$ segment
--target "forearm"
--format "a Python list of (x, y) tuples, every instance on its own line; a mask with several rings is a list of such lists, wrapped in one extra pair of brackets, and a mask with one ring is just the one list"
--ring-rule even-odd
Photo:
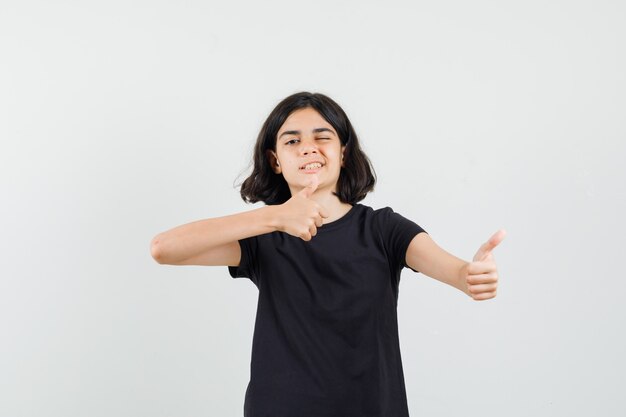
[(225, 216), (200, 220), (185, 224), (159, 234), (152, 239), (151, 246), (151, 252), (153, 257), (163, 263), (175, 263), (216, 247), (249, 237), (272, 232), (276, 230), (275, 213), (275, 206), (265, 206), (253, 210)]
[(437, 245), (427, 233), (419, 233), (414, 237), (409, 246), (407, 251), (406, 260), (407, 264), (412, 268), (430, 277), (452, 286), (469, 295), (466, 278), (468, 262), (449, 253)]
[(469, 291), (466, 280), (468, 263), (462, 259), (450, 254), (448, 254), (445, 261), (438, 264), (433, 265), (433, 269), (430, 276), (455, 288), (469, 295)]

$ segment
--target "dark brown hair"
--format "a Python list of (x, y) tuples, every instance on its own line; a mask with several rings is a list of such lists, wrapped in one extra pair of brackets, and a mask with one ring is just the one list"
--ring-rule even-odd
[(278, 131), (290, 114), (297, 110), (305, 108), (313, 108), (336, 130), (342, 145), (346, 146), (344, 153), (344, 165), (341, 169), (336, 188), (337, 192), (333, 192), (342, 203), (354, 204), (364, 199), (368, 192), (373, 191), (376, 180), (375, 172), (369, 159), (361, 149), (357, 136), (347, 116), (341, 107), (329, 97), (319, 93), (299, 92), (285, 98), (274, 108), (264, 123), (257, 137), (253, 157), (253, 170), (250, 176), (243, 181), (240, 191), (241, 197), (245, 202), (254, 203), (261, 201), (268, 205), (282, 204), (291, 198), (291, 192), (282, 174), (276, 174), (271, 168), (267, 154), (268, 150), (276, 151), (276, 143)]

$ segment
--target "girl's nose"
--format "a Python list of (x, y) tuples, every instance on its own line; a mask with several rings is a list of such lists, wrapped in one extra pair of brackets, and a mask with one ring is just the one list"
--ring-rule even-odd
[(306, 142), (305, 144), (304, 142), (301, 148), (301, 151), (303, 155), (307, 155), (311, 153), (317, 153), (317, 147), (315, 143), (310, 142)]

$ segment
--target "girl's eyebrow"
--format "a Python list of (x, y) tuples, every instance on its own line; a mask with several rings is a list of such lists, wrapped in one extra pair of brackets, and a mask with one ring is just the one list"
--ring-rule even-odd
[[(316, 128), (312, 130), (312, 133), (329, 132), (332, 134), (335, 134), (331, 129), (327, 128)], [(279, 139), (284, 135), (297, 135), (301, 134), (301, 131), (297, 130), (290, 130), (282, 133), (279, 137)]]

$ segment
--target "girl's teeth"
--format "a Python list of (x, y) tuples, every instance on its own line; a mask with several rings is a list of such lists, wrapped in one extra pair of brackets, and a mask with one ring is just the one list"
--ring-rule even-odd
[(308, 170), (311, 169), (321, 168), (321, 164), (317, 163), (313, 163), (315, 164), (310, 164), (306, 165), (304, 169)]

